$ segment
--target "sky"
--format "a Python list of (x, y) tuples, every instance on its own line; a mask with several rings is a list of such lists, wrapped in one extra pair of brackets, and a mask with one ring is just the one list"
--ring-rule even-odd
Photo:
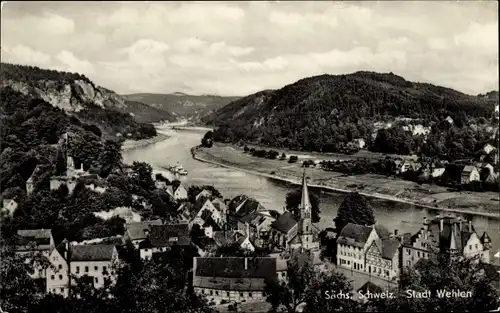
[(84, 74), (97, 84), (122, 94), (139, 93), (163, 93), (182, 92), (190, 94), (209, 94), (243, 96), (267, 89), (277, 89), (305, 77), (326, 74), (346, 74), (362, 70), (394, 73), (412, 81), (427, 82), (451, 88), (470, 94), (476, 94), (498, 89), (498, 1), (477, 1), (460, 2), (430, 1), (304, 2), (273, 1), (269, 2), (77, 2), (10, 2), (2, 3), (1, 20), (1, 62), (32, 65)]

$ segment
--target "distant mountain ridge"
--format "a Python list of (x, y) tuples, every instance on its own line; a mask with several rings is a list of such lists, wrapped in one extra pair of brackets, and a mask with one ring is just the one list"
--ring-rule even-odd
[(398, 118), (406, 118), (407, 123), (420, 123), (427, 127), (450, 116), (458, 123), (462, 124), (471, 119), (483, 118), (493, 123), (494, 111), (499, 102), (494, 93), (489, 93), (485, 96), (471, 96), (449, 88), (423, 83), (410, 82), (392, 73), (380, 73), (361, 71), (345, 75), (323, 75), (305, 78), (276, 90), (262, 91), (237, 100), (200, 119), (205, 124), (220, 127), (216, 135), (220, 140), (236, 142), (241, 140), (270, 146), (319, 151), (339, 151), (339, 145), (344, 145), (356, 138), (363, 138), (368, 142), (373, 140), (374, 125), (378, 122), (391, 123)]
[(123, 95), (123, 97), (129, 101), (138, 101), (149, 105), (155, 108), (170, 112), (179, 119), (187, 119), (193, 122), (198, 122), (200, 118), (213, 112), (240, 98), (238, 97), (225, 97), (214, 95), (190, 95), (180, 92), (176, 92), (171, 94), (164, 94), (142, 93)]
[[(152, 108), (143, 103), (128, 101), (111, 90), (96, 85), (86, 77), (80, 74), (50, 70), (29, 66), (1, 63), (0, 72), (0, 88), (9, 87), (33, 98), (40, 98), (56, 107), (63, 109), (67, 112), (96, 123), (110, 133), (132, 134), (138, 129), (142, 127), (141, 123), (157, 122), (163, 120), (171, 121), (175, 119), (173, 115), (163, 110)], [(118, 112), (122, 114), (119, 118)]]

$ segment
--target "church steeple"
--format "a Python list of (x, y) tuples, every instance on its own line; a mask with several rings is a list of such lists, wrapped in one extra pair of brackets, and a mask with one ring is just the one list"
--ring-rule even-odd
[(311, 216), (311, 212), (312, 206), (310, 202), (310, 199), (308, 191), (306, 174), (305, 169), (303, 173), (302, 185), (302, 189), (301, 202), (299, 206), (300, 213), (300, 217), (303, 218), (310, 218)]

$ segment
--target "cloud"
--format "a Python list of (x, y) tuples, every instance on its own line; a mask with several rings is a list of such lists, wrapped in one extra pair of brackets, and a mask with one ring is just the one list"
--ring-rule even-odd
[(91, 75), (95, 73), (94, 66), (89, 61), (85, 60), (81, 60), (76, 57), (73, 53), (69, 51), (64, 50), (59, 52), (56, 56), (56, 58), (62, 65), (58, 66), (61, 70), (71, 72), (75, 72), (87, 75)]
[(454, 88), (475, 94), (485, 92), (498, 85), (498, 4), (493, 2), (306, 2), (122, 2), (97, 2), (91, 6), (65, 3), (32, 2), (28, 4), (14, 1), (2, 10), (1, 30), (2, 57), (16, 62), (81, 72), (97, 83), (121, 93), (140, 92), (153, 92), (164, 93), (185, 90), (199, 94), (244, 95), (265, 89), (278, 88), (305, 77), (326, 73), (333, 74), (351, 73), (360, 70), (370, 70), (395, 73), (411, 80), (423, 81)]
[(28, 46), (21, 45), (17, 45), (12, 48), (6, 47), (2, 47), (2, 61), (12, 63), (18, 63), (36, 66), (42, 66), (50, 64), (51, 56), (43, 53), (39, 51), (34, 50)]

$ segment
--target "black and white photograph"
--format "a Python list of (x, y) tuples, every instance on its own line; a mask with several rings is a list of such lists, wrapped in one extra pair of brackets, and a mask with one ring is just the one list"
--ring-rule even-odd
[(499, 14), (498, 1), (1, 1), (0, 129), (0, 313), (186, 313), (485, 312), (500, 312)]

